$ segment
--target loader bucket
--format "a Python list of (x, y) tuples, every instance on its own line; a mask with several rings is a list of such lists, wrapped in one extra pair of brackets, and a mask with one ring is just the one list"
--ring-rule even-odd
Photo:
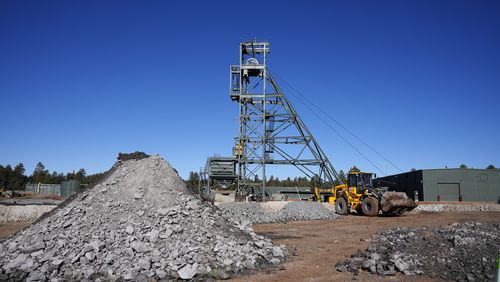
[(380, 204), (380, 208), (384, 215), (399, 215), (407, 211), (413, 210), (417, 205), (415, 201), (407, 196), (405, 192), (399, 192), (389, 191), (383, 193), (381, 199)]

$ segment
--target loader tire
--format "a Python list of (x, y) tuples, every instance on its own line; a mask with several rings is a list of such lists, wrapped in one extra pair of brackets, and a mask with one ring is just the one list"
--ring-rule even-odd
[(348, 211), (347, 201), (346, 201), (345, 197), (339, 197), (335, 202), (335, 210), (337, 214), (342, 215), (347, 215)]
[(379, 204), (377, 199), (373, 197), (367, 197), (363, 199), (361, 206), (361, 208), (363, 215), (368, 216), (374, 216), (378, 215), (379, 211)]

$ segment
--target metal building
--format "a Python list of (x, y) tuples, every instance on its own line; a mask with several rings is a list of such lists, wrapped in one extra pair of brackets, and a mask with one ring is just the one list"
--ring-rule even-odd
[(48, 195), (55, 195), (60, 196), (61, 194), (61, 184), (40, 184), (42, 183), (36, 184), (32, 184), (30, 183), (25, 185), (25, 191), (30, 192), (37, 194)]
[(375, 187), (388, 187), (389, 190), (394, 191), (406, 192), (408, 196), (421, 201), (470, 201), (493, 202), (500, 203), (500, 170), (476, 169), (466, 169), (455, 168), (451, 169), (427, 169), (419, 170), (378, 178), (374, 180)]
[(72, 195), (81, 191), (81, 185), (79, 181), (73, 180), (68, 180), (70, 181), (65, 181), (61, 183), (61, 191), (60, 196), (65, 197), (70, 197)]
[(25, 190), (36, 194), (61, 196), (66, 198), (74, 194), (74, 193), (78, 193), (81, 189), (81, 185), (79, 181), (73, 180), (65, 181), (60, 184), (41, 184), (43, 183), (35, 184), (25, 184)]

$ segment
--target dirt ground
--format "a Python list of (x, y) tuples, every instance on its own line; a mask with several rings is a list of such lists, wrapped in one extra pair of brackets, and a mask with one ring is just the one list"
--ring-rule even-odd
[[(472, 222), (495, 223), (500, 223), (500, 212), (462, 212), (458, 213), (450, 212), (432, 213), (423, 212), (419, 213), (409, 213), (399, 217), (367, 217), (351, 215), (335, 220), (305, 221), (291, 222), (284, 224), (262, 224), (252, 226), (257, 233), (270, 237), (276, 244), (284, 244), (288, 246), (291, 254), (291, 260), (285, 264), (283, 270), (274, 269), (264, 273), (259, 273), (234, 279), (234, 281), (347, 281), (351, 280), (366, 281), (433, 281), (429, 278), (424, 276), (406, 277), (400, 274), (392, 277), (380, 277), (364, 272), (355, 277), (352, 273), (342, 273), (337, 271), (335, 267), (336, 263), (349, 257), (359, 249), (365, 250), (370, 242), (371, 235), (375, 234), (379, 231), (397, 227), (410, 226), (416, 227), (423, 226), (442, 226), (454, 223)], [(10, 223), (0, 224), (0, 240), (6, 238), (30, 224), (29, 222), (14, 222)]]
[(297, 255), (291, 257), (291, 261), (285, 264), (285, 270), (274, 270), (234, 279), (236, 281), (347, 281), (351, 280), (368, 281), (433, 281), (429, 278), (422, 276), (405, 277), (402, 273), (392, 277), (380, 277), (362, 271), (357, 277), (350, 273), (340, 273), (334, 267), (336, 263), (349, 257), (359, 249), (365, 250), (368, 246), (371, 236), (379, 231), (397, 227), (410, 226), (416, 227), (423, 226), (442, 226), (454, 223), (472, 222), (493, 223), (500, 223), (500, 212), (496, 212), (426, 213), (409, 213), (399, 217), (367, 217), (351, 215), (335, 220), (290, 222), (286, 224), (270, 224), (254, 225), (254, 230), (258, 233), (270, 237), (275, 243), (287, 245), (291, 251), (295, 248)]
[(0, 223), (0, 240), (6, 239), (6, 238), (27, 226), (31, 224), (30, 222), (9, 222), (5, 223)]

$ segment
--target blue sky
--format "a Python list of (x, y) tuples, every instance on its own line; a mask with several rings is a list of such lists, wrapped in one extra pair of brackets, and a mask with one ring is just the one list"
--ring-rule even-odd
[[(261, 6), (245, 1), (6, 1), (0, 1), (0, 101), (2, 121), (0, 144), (0, 164), (24, 163), (29, 174), (39, 160), (51, 171), (66, 172), (83, 167), (90, 173), (106, 170), (113, 164), (117, 153), (137, 150), (162, 154), (185, 178), (190, 170), (198, 170), (210, 154), (229, 155), (237, 129), (237, 105), (228, 98), (229, 65), (237, 62), (238, 42), (254, 38), (269, 40), (271, 44), (269, 67), (402, 169), (454, 167), (464, 163), (471, 167), (484, 168), (489, 164), (500, 165), (500, 1), (302, 1), (268, 1)], [(291, 100), (335, 166), (343, 170), (355, 164), (365, 170), (375, 169), (291, 96)], [(388, 174), (399, 172), (375, 154), (351, 139), (364, 153)]]

